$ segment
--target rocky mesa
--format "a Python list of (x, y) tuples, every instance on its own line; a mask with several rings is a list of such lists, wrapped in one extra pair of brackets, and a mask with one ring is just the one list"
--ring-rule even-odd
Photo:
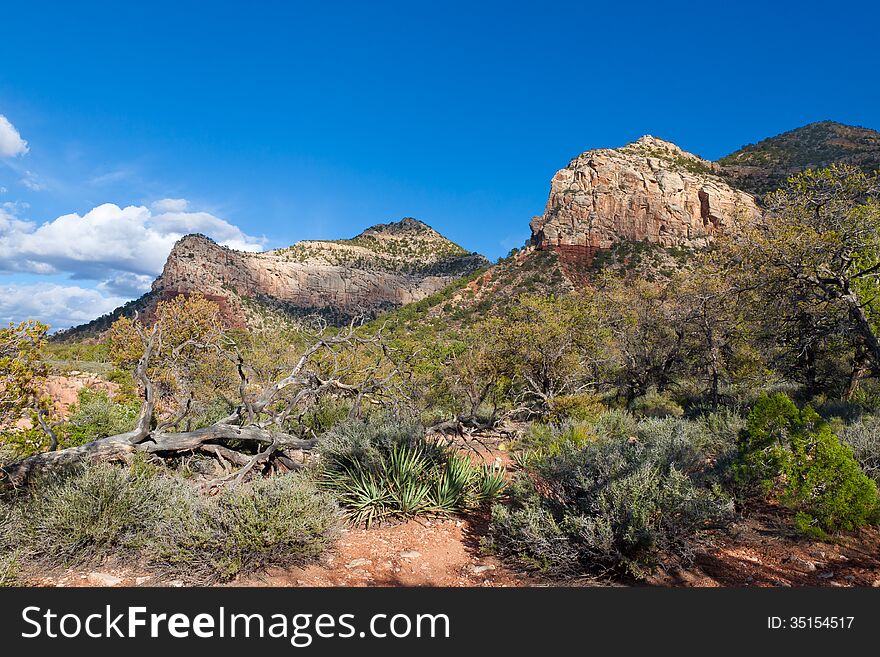
[(373, 226), (352, 239), (325, 241), (301, 241), (289, 247), (263, 252), (246, 252), (229, 249), (200, 234), (187, 235), (177, 242), (168, 257), (163, 270), (147, 294), (110, 314), (64, 333), (62, 339), (75, 339), (100, 334), (120, 315), (133, 315), (135, 310), (148, 317), (158, 300), (178, 295), (199, 293), (217, 302), (225, 319), (231, 326), (259, 328), (273, 315), (295, 316), (318, 314), (333, 323), (346, 322), (357, 316), (372, 318), (384, 311), (417, 301), (488, 264), (483, 256), (467, 251), (416, 219), (406, 218), (401, 221)]
[(152, 291), (162, 296), (198, 292), (224, 301), (232, 317), (248, 317), (245, 301), (264, 302), (291, 314), (320, 314), (334, 321), (346, 321), (358, 315), (373, 317), (383, 311), (419, 300), (487, 264), (483, 257), (469, 252), (445, 238), (425, 224), (411, 217), (398, 222), (374, 226), (352, 239), (332, 241), (302, 241), (290, 247), (259, 253), (233, 251), (199, 235), (187, 235), (175, 245), (161, 274), (153, 284)]
[(588, 257), (596, 251), (609, 248), (619, 241), (645, 241), (663, 246), (704, 247), (718, 235), (734, 230), (739, 222), (750, 222), (759, 212), (753, 195), (732, 187), (717, 175), (717, 165), (685, 151), (674, 144), (651, 136), (646, 136), (621, 148), (590, 150), (578, 156), (554, 175), (545, 212), (531, 221), (532, 243), (540, 248), (552, 248), (562, 253), (584, 252)]

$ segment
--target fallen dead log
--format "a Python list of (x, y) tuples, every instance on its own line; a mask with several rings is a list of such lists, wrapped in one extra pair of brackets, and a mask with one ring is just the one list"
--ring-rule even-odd
[[(281, 450), (297, 450), (306, 452), (314, 449), (317, 441), (271, 431), (255, 425), (241, 427), (222, 423), (188, 432), (176, 433), (148, 433), (143, 437), (136, 431), (99, 439), (83, 445), (50, 452), (40, 453), (3, 466), (1, 485), (21, 486), (59, 469), (88, 462), (124, 460), (134, 453), (141, 452), (167, 458), (196, 451), (203, 451), (227, 460), (237, 466), (247, 468), (242, 477), (258, 463), (267, 460), (275, 453)], [(224, 442), (252, 443), (261, 446), (256, 456), (231, 449)]]

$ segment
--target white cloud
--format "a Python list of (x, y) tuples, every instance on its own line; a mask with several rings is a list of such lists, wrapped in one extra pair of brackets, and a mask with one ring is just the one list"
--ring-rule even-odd
[(26, 169), (22, 178), (19, 183), (28, 189), (35, 192), (44, 190), (47, 186), (42, 182), (41, 182), (36, 174)]
[(21, 321), (27, 318), (35, 318), (49, 324), (53, 330), (65, 328), (87, 322), (111, 311), (125, 302), (126, 298), (114, 296), (105, 296), (96, 290), (55, 284), (14, 284), (0, 286), (0, 321), (4, 324)]
[(97, 285), (97, 289), (116, 295), (130, 298), (139, 296), (150, 290), (154, 277), (149, 275), (141, 275), (128, 272), (119, 272), (119, 273), (104, 281)]
[(19, 133), (8, 119), (4, 115), (0, 114), (0, 157), (13, 157), (27, 153), (29, 149), (26, 141), (22, 139)]
[[(149, 290), (152, 281), (159, 274), (175, 242), (186, 234), (199, 232), (230, 248), (255, 251), (263, 248), (265, 240), (248, 235), (236, 226), (209, 213), (182, 211), (189, 205), (182, 198), (171, 204), (160, 202), (153, 204), (154, 211), (144, 206), (121, 207), (109, 203), (98, 206), (83, 215), (71, 213), (40, 225), (21, 218), (28, 205), (12, 203), (0, 204), (0, 271), (44, 275), (68, 275), (71, 280), (96, 281), (95, 287), (67, 287), (56, 285), (12, 285), (0, 288), (0, 321), (19, 321), (29, 317), (46, 318), (57, 328), (90, 320)], [(177, 211), (162, 211), (175, 207)]]
[(247, 235), (239, 228), (207, 212), (164, 212), (156, 214), (144, 206), (130, 206), (123, 208), (109, 203), (98, 206), (81, 216), (75, 213), (65, 215), (37, 227), (33, 223), (19, 220), (7, 210), (0, 220), (0, 270), (10, 271), (68, 273), (77, 279), (108, 280), (122, 273), (154, 277), (159, 274), (174, 243), (185, 234), (199, 232), (230, 248), (255, 251), (262, 248), (264, 240)]
[(185, 199), (180, 198), (176, 199), (172, 198), (166, 198), (155, 201), (151, 206), (154, 210), (161, 213), (168, 212), (185, 212), (189, 205), (189, 202)]

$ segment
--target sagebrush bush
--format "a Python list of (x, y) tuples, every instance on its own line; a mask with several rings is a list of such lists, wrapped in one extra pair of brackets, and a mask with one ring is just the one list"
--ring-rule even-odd
[(697, 450), (679, 433), (664, 431), (654, 434), (650, 430), (637, 439), (602, 438), (580, 447), (566, 447), (558, 455), (536, 460), (531, 472), (521, 474), (508, 491), (511, 504), (494, 504), (486, 546), (498, 553), (534, 565), (551, 574), (566, 576), (625, 572), (637, 577), (644, 577), (664, 555), (686, 559), (691, 556), (698, 532), (711, 524), (725, 524), (730, 518), (732, 504), (720, 491), (699, 485), (689, 471), (698, 470), (703, 460)]
[(77, 564), (97, 561), (112, 553), (139, 549), (160, 522), (175, 497), (174, 483), (156, 475), (151, 467), (137, 460), (131, 468), (102, 465), (86, 466), (71, 474), (38, 483), (29, 493), (16, 499), (12, 505), (12, 512), (6, 525), (7, 542), (14, 542), (20, 549), (22, 559), (67, 564)]
[(580, 447), (595, 439), (597, 435), (592, 425), (585, 422), (568, 421), (558, 424), (533, 423), (516, 440), (514, 444), (514, 460), (522, 467), (527, 467), (532, 462), (539, 459), (557, 455), (566, 446)]
[(334, 493), (352, 522), (368, 526), (392, 518), (406, 518), (423, 515), (460, 513), (496, 498), (504, 486), (503, 470), (492, 466), (474, 464), (469, 457), (427, 440), (420, 425), (385, 419), (343, 422), (319, 440), (324, 486)]
[(749, 416), (740, 437), (738, 462), (734, 465), (736, 478), (748, 492), (777, 499), (797, 512), (795, 521), (798, 528), (806, 533), (824, 538), (829, 532), (854, 529), (878, 520), (880, 508), (877, 485), (862, 472), (850, 446), (841, 443), (828, 424), (809, 405), (800, 410), (783, 392), (759, 399)]
[(224, 580), (274, 564), (280, 565), (303, 564), (315, 558), (333, 542), (341, 517), (336, 502), (305, 473), (256, 480), (223, 490), (219, 495), (209, 498), (187, 482), (136, 460), (131, 467), (105, 464), (88, 465), (55, 480), (41, 483), (4, 504), (7, 516), (0, 530), (0, 547), (4, 553), (16, 554), (16, 563), (33, 567), (96, 564), (109, 557), (142, 563), (155, 570), (199, 585)]
[(708, 453), (715, 456), (722, 456), (736, 449), (740, 432), (745, 425), (745, 418), (738, 413), (725, 407), (700, 415), (695, 421), (700, 425), (702, 437), (701, 446)]
[(189, 490), (187, 495), (180, 495), (151, 542), (158, 568), (197, 583), (228, 580), (242, 573), (254, 572), (270, 565), (283, 566), (302, 565), (314, 559), (329, 547), (336, 538), (340, 517), (337, 505), (330, 495), (320, 490), (307, 474), (294, 473), (282, 476), (255, 480), (248, 484), (224, 490), (217, 497), (206, 497)]
[(119, 434), (133, 429), (136, 424), (140, 409), (140, 403), (136, 400), (121, 403), (110, 399), (106, 392), (85, 387), (78, 392), (78, 402), (73, 408), (69, 419), (63, 429), (63, 440), (66, 446), (77, 446), (104, 437)]
[(684, 413), (684, 409), (672, 397), (669, 393), (659, 393), (652, 391), (635, 399), (632, 404), (632, 411), (638, 416), (659, 418), (666, 417), (681, 417)]
[(880, 416), (866, 416), (860, 420), (844, 427), (839, 435), (841, 440), (853, 449), (853, 455), (867, 475), (880, 485)]
[(0, 495), (0, 588), (14, 586), (16, 585), (19, 566), (19, 557), (12, 533), (3, 529), (11, 526), (13, 511), (12, 501)]
[[(401, 445), (428, 448), (424, 440), (424, 429), (417, 422), (381, 416), (371, 416), (365, 420), (352, 420), (339, 423), (319, 438), (318, 450), (323, 460), (329, 464), (344, 465), (359, 462), (369, 467), (378, 465), (382, 457), (390, 452), (393, 447)], [(432, 455), (440, 457), (440, 449), (432, 449)]]
[(598, 419), (594, 428), (597, 435), (601, 437), (608, 438), (625, 440), (636, 435), (638, 427), (638, 419), (628, 411), (617, 409), (613, 409), (602, 415)]

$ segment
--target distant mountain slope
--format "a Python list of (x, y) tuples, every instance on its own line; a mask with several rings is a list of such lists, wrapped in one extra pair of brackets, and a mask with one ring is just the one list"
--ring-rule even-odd
[(823, 168), (835, 163), (848, 163), (870, 172), (880, 168), (880, 132), (865, 128), (846, 125), (830, 121), (822, 121), (801, 127), (747, 146), (718, 160), (723, 176), (738, 188), (761, 195), (782, 185), (789, 176), (809, 168)]
[(200, 293), (217, 302), (228, 325), (245, 328), (259, 328), (277, 318), (319, 314), (332, 323), (345, 322), (356, 316), (374, 317), (382, 312), (422, 299), (488, 264), (484, 257), (469, 252), (445, 238), (425, 224), (411, 217), (397, 222), (373, 226), (352, 239), (331, 241), (302, 241), (290, 247), (261, 253), (235, 251), (217, 244), (203, 235), (188, 235), (178, 241), (168, 257), (162, 273), (153, 283), (151, 292), (106, 316), (63, 333), (59, 339), (81, 339), (101, 333), (119, 316), (133, 314), (134, 310), (148, 315), (158, 300), (181, 294)]

